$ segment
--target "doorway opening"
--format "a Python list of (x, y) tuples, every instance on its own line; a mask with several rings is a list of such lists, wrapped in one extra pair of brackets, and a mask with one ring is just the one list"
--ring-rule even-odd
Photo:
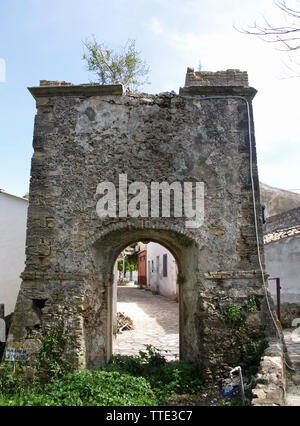
[(147, 345), (156, 349), (169, 361), (180, 359), (180, 348), (179, 289), (177, 284), (178, 268), (175, 258), (167, 248), (157, 242), (151, 241), (142, 242), (138, 241), (125, 248), (118, 256), (114, 266), (114, 278), (112, 300), (112, 330), (113, 334), (112, 345), (112, 353), (124, 355), (138, 355), (140, 351), (145, 351)]
[[(198, 316), (199, 310), (198, 289), (197, 285), (199, 265), (199, 250), (197, 242), (192, 239), (190, 235), (170, 229), (168, 225), (150, 228), (143, 226), (133, 226), (129, 227), (126, 223), (123, 228), (119, 224), (117, 229), (113, 227), (101, 235), (95, 235), (91, 263), (93, 279), (89, 281), (86, 296), (89, 313), (85, 322), (84, 339), (85, 343), (86, 365), (90, 368), (98, 368), (104, 362), (109, 362), (115, 350), (115, 324), (117, 309), (118, 279), (129, 281), (135, 289), (126, 282), (120, 291), (135, 291), (141, 295), (146, 293), (158, 302), (159, 299), (168, 300), (170, 294), (163, 295), (163, 282), (169, 278), (171, 262), (165, 250), (163, 253), (143, 254), (142, 246), (135, 252), (138, 242), (142, 242), (150, 251), (150, 242), (159, 244), (169, 251), (175, 260), (178, 271), (178, 279), (173, 278), (173, 286), (177, 289), (171, 302), (176, 308), (179, 326), (176, 326), (177, 340), (179, 347), (179, 359), (199, 362), (199, 346), (203, 343), (199, 339), (198, 326), (203, 319)], [(135, 277), (137, 272), (133, 271), (130, 278), (130, 271), (123, 271), (123, 265), (118, 267), (118, 261), (122, 260), (119, 255), (128, 247), (143, 259), (143, 274), (139, 277)], [(159, 334), (162, 349), (167, 349), (165, 331), (166, 326), (164, 321), (155, 320), (161, 327)], [(141, 336), (140, 346), (134, 350), (145, 349), (144, 345), (155, 345), (151, 334)], [(144, 322), (144, 330), (150, 331), (150, 322), (155, 319), (154, 310), (149, 310), (148, 321)], [(161, 280), (158, 284), (159, 293), (157, 287), (157, 281), (156, 264), (157, 256), (160, 256), (159, 267)], [(170, 312), (165, 308), (157, 311), (162, 312)], [(99, 299), (104, 301), (100, 306)], [(128, 337), (131, 331), (126, 331)]]

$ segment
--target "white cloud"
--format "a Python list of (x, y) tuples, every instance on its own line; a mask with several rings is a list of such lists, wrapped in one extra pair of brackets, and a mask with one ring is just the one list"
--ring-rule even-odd
[(259, 91), (253, 102), (259, 169), (265, 182), (275, 186), (288, 188), (300, 186), (299, 171), (300, 150), (299, 111), (299, 102), (297, 94), (300, 79), (283, 79), (284, 69), (282, 58), (272, 45), (267, 44), (255, 37), (241, 34), (231, 27), (225, 31), (221, 28), (213, 32), (205, 33), (198, 31), (181, 31), (170, 24), (166, 25), (157, 17), (151, 17), (149, 24), (149, 28), (153, 35), (159, 38), (161, 44), (164, 44), (175, 52), (187, 66), (197, 67), (200, 59), (206, 71), (225, 70), (231, 68), (236, 68), (248, 71), (250, 84)]

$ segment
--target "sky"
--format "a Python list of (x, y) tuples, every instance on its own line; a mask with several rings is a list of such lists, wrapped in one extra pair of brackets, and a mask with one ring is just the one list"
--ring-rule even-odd
[[(230, 69), (238, 69), (249, 72), (249, 85), (259, 90), (253, 102), (259, 181), (275, 187), (300, 192), (300, 117), (299, 98), (300, 78), (291, 77), (284, 64), (287, 60), (286, 55), (256, 37), (239, 33), (234, 27), (245, 28), (265, 16), (273, 23), (283, 23), (282, 15), (271, 0), (89, 0), (0, 0), (0, 188), (22, 197), (29, 189), (30, 165), (33, 152), (32, 145), (34, 118), (36, 112), (35, 103), (27, 88), (39, 85), (40, 80), (63, 80), (77, 84), (95, 82), (95, 77), (87, 71), (85, 63), (82, 59), (83, 41), (94, 36), (98, 42), (103, 42), (114, 48), (124, 45), (128, 39), (136, 39), (136, 47), (150, 67), (149, 83), (139, 90), (150, 93), (158, 93), (173, 90), (177, 93), (184, 84), (187, 66), (197, 69), (200, 62), (203, 71), (214, 71)], [(288, 0), (291, 5), (298, 0)]]

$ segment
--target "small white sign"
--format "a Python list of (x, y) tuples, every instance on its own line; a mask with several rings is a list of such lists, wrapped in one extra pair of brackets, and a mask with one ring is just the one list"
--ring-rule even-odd
[(25, 361), (27, 357), (27, 354), (25, 349), (9, 348), (7, 348), (6, 351), (5, 357), (5, 361)]

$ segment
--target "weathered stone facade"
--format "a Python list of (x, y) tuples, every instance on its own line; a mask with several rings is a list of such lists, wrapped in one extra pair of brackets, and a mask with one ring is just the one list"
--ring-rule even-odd
[[(124, 93), (122, 86), (45, 84), (29, 89), (36, 100), (37, 108), (34, 133), (27, 235), (26, 266), (7, 346), (27, 349), (28, 361), (34, 362), (44, 330), (54, 328), (62, 320), (68, 341), (67, 353), (75, 357), (78, 367), (96, 368), (110, 359), (112, 343), (112, 302), (113, 266), (119, 252), (133, 242), (149, 240), (162, 244), (173, 253), (184, 281), (180, 288), (180, 358), (198, 362), (206, 377), (218, 377), (226, 373), (225, 365), (251, 363), (252, 352), (245, 349), (252, 341), (259, 342), (264, 338), (267, 321), (264, 311), (264, 293), (258, 261), (250, 173), (249, 125), (246, 99), (249, 105), (252, 140), (253, 174), (260, 244), (263, 248), (261, 218), (251, 102), (256, 91), (245, 84), (245, 77), (242, 72), (240, 84), (195, 85), (181, 89), (180, 95), (169, 93), (158, 95)], [(108, 181), (117, 184), (120, 173), (127, 174), (129, 182), (144, 182), (148, 187), (151, 182), (205, 182), (205, 223), (199, 228), (185, 228), (185, 218), (120, 217), (100, 219), (96, 213), (96, 189), (99, 182)], [(237, 328), (226, 320), (226, 307), (240, 306), (244, 327)], [(249, 300), (255, 300), (256, 309), (248, 310)]]

